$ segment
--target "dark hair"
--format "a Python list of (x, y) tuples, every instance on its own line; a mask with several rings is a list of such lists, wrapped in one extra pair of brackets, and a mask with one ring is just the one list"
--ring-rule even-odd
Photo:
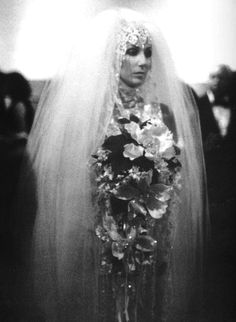
[(0, 94), (2, 94), (4, 90), (5, 86), (6, 78), (6, 74), (4, 72), (0, 71)]
[(13, 71), (13, 72), (4, 73), (0, 72), (0, 113), (6, 113), (5, 104), (3, 98), (8, 95), (12, 100), (11, 107), (8, 112), (9, 113), (14, 110), (15, 105), (20, 102), (24, 104), (26, 113), (25, 119), (26, 123), (26, 129), (28, 133), (31, 128), (34, 117), (34, 111), (31, 100), (31, 96), (32, 92), (31, 87), (29, 82), (21, 73)]
[(31, 93), (31, 87), (29, 83), (25, 77), (19, 73), (17, 72), (10, 72), (5, 75), (5, 95), (8, 95), (14, 99), (20, 101), (27, 101), (30, 99)]
[(6, 74), (4, 72), (0, 71), (0, 115), (4, 109), (4, 104), (3, 100), (5, 88), (5, 84)]
[(209, 75), (211, 78), (211, 75), (217, 75), (221, 76), (225, 78), (229, 78), (231, 76), (232, 72), (231, 68), (228, 65), (224, 64), (219, 64), (214, 67), (216, 68), (212, 70)]

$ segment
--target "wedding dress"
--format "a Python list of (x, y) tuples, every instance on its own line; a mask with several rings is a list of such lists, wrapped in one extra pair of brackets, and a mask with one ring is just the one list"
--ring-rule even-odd
[[(191, 96), (176, 75), (168, 49), (158, 28), (139, 13), (126, 9), (105, 10), (87, 23), (85, 29), (74, 29), (76, 42), (58, 73), (46, 86), (41, 97), (28, 141), (20, 193), (20, 210), (23, 220), (30, 218), (32, 226), (27, 224), (26, 230), (21, 229), (22, 238), (28, 251), (27, 255), (30, 290), (28, 300), (38, 307), (47, 321), (63, 322), (86, 321), (92, 322), (109, 321), (160, 321), (179, 322), (189, 309), (189, 303), (201, 287), (203, 254), (204, 211), (206, 202), (205, 193), (205, 176), (198, 116)], [(126, 43), (121, 41), (120, 33), (125, 24), (125, 37), (129, 37), (129, 25), (134, 22), (150, 33), (152, 46), (152, 66), (145, 83), (136, 91), (125, 91), (120, 88), (120, 71)]]

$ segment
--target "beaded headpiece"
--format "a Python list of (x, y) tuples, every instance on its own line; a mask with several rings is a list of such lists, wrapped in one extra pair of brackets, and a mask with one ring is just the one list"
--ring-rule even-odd
[(142, 47), (146, 44), (151, 44), (151, 37), (147, 29), (142, 25), (138, 24), (134, 22), (130, 23), (124, 22), (118, 35), (118, 45), (117, 49), (119, 57), (124, 57), (125, 53), (127, 49), (127, 45), (129, 44)]

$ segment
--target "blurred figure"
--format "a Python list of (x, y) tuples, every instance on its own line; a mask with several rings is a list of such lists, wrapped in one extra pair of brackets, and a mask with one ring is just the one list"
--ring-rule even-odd
[(216, 294), (223, 293), (223, 298), (220, 294), (214, 301), (210, 300), (210, 307), (221, 307), (221, 311), (222, 316), (213, 317), (212, 321), (231, 321), (235, 306), (234, 301), (234, 296), (233, 281), (235, 277), (234, 273), (235, 269), (234, 265), (235, 259), (235, 239), (236, 177), (236, 155), (235, 157), (236, 137), (235, 133), (236, 127), (236, 109), (235, 90), (236, 78), (235, 73), (226, 65), (219, 65), (209, 74), (208, 90), (203, 96), (199, 98), (198, 103), (202, 133), (207, 174), (207, 183), (208, 187), (210, 216), (212, 231), (212, 244), (209, 260), (209, 279), (213, 284), (208, 287)]
[(227, 172), (226, 173), (226, 168), (234, 172), (232, 168), (233, 164), (231, 157), (233, 157), (235, 142), (235, 103), (233, 102), (230, 88), (232, 79), (233, 71), (226, 65), (221, 64), (215, 67), (209, 75), (208, 89), (204, 95), (198, 99), (198, 103), (205, 157), (208, 179), (208, 189), (210, 198), (210, 202), (214, 200), (218, 201), (227, 199), (232, 193), (232, 191), (229, 187), (229, 180), (233, 175)]
[(236, 106), (236, 71), (233, 71), (231, 74), (230, 81), (229, 90), (229, 94), (230, 100), (234, 107)]
[(227, 105), (229, 102), (229, 92), (228, 92), (230, 80), (232, 72), (232, 71), (228, 65), (220, 64), (222, 65), (216, 65), (214, 69), (210, 72), (209, 77), (209, 86), (208, 95), (213, 95), (211, 99), (215, 104), (216, 105)]
[(29, 82), (19, 72), (10, 72), (8, 73), (0, 72), (0, 228), (0, 242), (2, 250), (7, 260), (12, 260), (11, 244), (13, 243), (12, 236), (13, 212), (12, 208), (13, 206), (22, 158), (27, 140), (27, 137), (32, 125), (34, 115), (34, 111), (31, 102), (31, 88)]
[(16, 72), (5, 73), (2, 92), (4, 103), (3, 112), (4, 118), (4, 122), (5, 134), (8, 135), (21, 137), (22, 135), (27, 137), (32, 125), (33, 120), (34, 112), (31, 102), (31, 88), (29, 83), (20, 73)]
[(226, 65), (217, 65), (213, 71), (209, 75), (208, 88), (206, 92), (203, 96), (199, 98), (199, 111), (201, 123), (202, 134), (204, 147), (206, 152), (213, 150), (218, 149), (221, 143), (222, 139), (227, 136), (231, 119), (231, 106), (230, 102), (229, 91), (228, 92), (232, 72), (230, 68)]
[(228, 93), (229, 101), (231, 109), (231, 117), (228, 131), (227, 136), (227, 140), (229, 145), (231, 145), (233, 150), (235, 151), (235, 147), (236, 129), (236, 71), (232, 71), (231, 75), (230, 76), (230, 80), (228, 89)]

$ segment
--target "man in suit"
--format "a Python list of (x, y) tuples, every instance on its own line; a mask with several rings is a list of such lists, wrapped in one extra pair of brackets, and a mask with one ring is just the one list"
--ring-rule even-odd
[[(235, 254), (235, 238), (236, 182), (236, 159), (235, 152), (236, 144), (235, 140), (236, 120), (236, 101), (235, 97), (236, 81), (236, 73), (231, 70), (227, 65), (217, 65), (209, 75), (208, 86), (206, 93), (197, 100), (201, 125), (207, 176), (207, 184), (209, 200), (209, 206), (211, 226), (211, 251), (209, 257), (208, 270), (211, 277), (211, 281), (208, 285), (209, 289), (214, 290), (218, 295), (221, 291), (223, 295), (220, 299), (220, 309), (225, 318), (231, 319), (234, 308), (234, 296), (233, 281), (236, 276), (231, 273), (236, 269), (233, 266)], [(219, 305), (212, 300), (211, 306)]]
[(226, 65), (217, 65), (212, 71), (209, 76), (208, 84), (208, 88), (205, 94), (198, 100), (200, 120), (201, 124), (203, 141), (204, 147), (206, 152), (210, 150), (214, 149), (218, 147), (221, 140), (227, 136), (228, 130), (230, 125), (231, 117), (231, 104), (229, 92), (229, 88), (231, 77), (232, 72), (230, 68)]

